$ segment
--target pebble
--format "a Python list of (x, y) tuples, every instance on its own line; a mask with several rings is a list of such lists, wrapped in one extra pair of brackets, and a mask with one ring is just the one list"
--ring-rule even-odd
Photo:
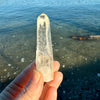
[(64, 89), (63, 91), (64, 95), (66, 92)]
[(97, 73), (97, 76), (100, 77), (100, 73)]
[(12, 73), (15, 75), (18, 73), (16, 72)]
[(63, 37), (60, 37), (60, 39), (63, 39)]
[(10, 76), (10, 72), (8, 72), (7, 75), (8, 78)]
[(62, 65), (63, 68), (65, 68), (65, 65)]
[(9, 68), (11, 65), (12, 64), (8, 64)]
[(87, 58), (84, 59), (87, 61)]
[(8, 69), (4, 69), (5, 73), (7, 70)]
[(24, 58), (21, 58), (21, 62), (24, 62)]

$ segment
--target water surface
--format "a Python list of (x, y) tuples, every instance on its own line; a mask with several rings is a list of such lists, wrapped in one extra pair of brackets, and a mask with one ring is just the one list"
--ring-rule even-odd
[(1, 4), (0, 7), (0, 91), (2, 91), (5, 86), (12, 80), (28, 65), (35, 59), (36, 51), (36, 22), (37, 18), (40, 14), (44, 12), (45, 13), (49, 16), (51, 24), (52, 38), (54, 57), (54, 59), (59, 61), (61, 65), (60, 70), (61, 71), (63, 72), (64, 76), (64, 80), (58, 91), (58, 100), (69, 100), (73, 99), (78, 100), (84, 99), (82, 100), (90, 100), (94, 98), (99, 98), (100, 92), (100, 78), (97, 73), (100, 73), (100, 40), (82, 41), (72, 39), (71, 36), (94, 35), (100, 35), (100, 5), (86, 5), (69, 6), (47, 7), (49, 6), (41, 7), (37, 7), (30, 4), (21, 6), (22, 5)]

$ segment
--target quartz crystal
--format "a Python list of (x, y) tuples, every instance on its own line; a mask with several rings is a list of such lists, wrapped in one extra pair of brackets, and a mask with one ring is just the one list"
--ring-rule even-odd
[(49, 82), (49, 81), (53, 80), (53, 55), (52, 46), (51, 35), (50, 22), (48, 16), (46, 14), (42, 13), (37, 19), (37, 43), (36, 58), (36, 66), (37, 70), (38, 70), (43, 74), (44, 80), (45, 82)]

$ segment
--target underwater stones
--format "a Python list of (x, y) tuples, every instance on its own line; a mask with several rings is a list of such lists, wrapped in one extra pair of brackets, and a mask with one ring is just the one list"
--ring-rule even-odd
[(37, 70), (39, 70), (43, 75), (45, 83), (46, 82), (53, 80), (53, 54), (52, 47), (51, 36), (51, 32), (49, 19), (47, 15), (43, 13), (37, 18), (37, 45), (36, 56), (36, 60)]

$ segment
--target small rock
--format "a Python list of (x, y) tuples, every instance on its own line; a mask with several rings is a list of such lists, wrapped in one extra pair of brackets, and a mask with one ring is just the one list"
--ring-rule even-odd
[(5, 73), (7, 70), (8, 69), (4, 69)]
[(63, 39), (63, 37), (60, 37), (60, 39)]
[(64, 89), (63, 91), (64, 95), (66, 92)]
[(84, 59), (87, 61), (87, 58)]
[(63, 68), (65, 68), (65, 65), (62, 65)]
[(21, 58), (21, 62), (24, 62), (24, 58)]
[(100, 77), (100, 73), (97, 73), (97, 76)]
[(8, 64), (9, 68), (11, 65), (12, 64)]
[(10, 76), (10, 72), (8, 72), (7, 75), (8, 78)]
[(12, 73), (15, 75), (18, 73), (16, 72)]

